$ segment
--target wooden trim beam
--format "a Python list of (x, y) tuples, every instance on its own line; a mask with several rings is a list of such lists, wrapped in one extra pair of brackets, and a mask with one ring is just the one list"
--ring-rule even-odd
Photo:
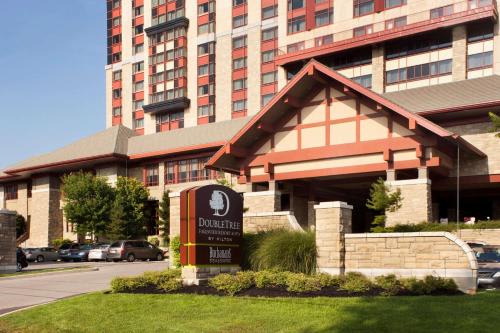
[(238, 158), (244, 158), (248, 156), (248, 152), (246, 149), (239, 147), (238, 147), (233, 144), (228, 143), (226, 146), (226, 154), (231, 155)]

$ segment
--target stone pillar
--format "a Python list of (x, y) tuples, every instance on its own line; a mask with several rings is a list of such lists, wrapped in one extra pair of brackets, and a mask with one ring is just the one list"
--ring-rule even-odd
[(43, 247), (51, 245), (52, 241), (63, 236), (63, 216), (60, 203), (61, 197), (59, 187), (59, 180), (53, 176), (46, 176), (33, 179), (31, 220), (30, 231), (30, 237), (27, 241), (27, 247)]
[[(169, 236), (171, 241), (175, 236), (180, 236), (180, 192), (169, 192), (170, 204), (170, 225)], [(173, 252), (171, 246), (169, 249), (169, 259), (170, 267), (175, 267), (173, 259)]]
[(353, 207), (343, 202), (322, 202), (314, 207), (316, 211), (316, 243), (318, 256), (317, 257), (317, 263), (318, 271), (336, 275), (344, 273), (345, 267), (345, 234), (351, 232), (352, 228), (352, 211)]
[(400, 208), (394, 212), (386, 211), (386, 223), (385, 225), (389, 227), (398, 224), (415, 224), (432, 221), (432, 209), (431, 186), (431, 179), (412, 179), (410, 180), (405, 180), (387, 181), (386, 183), (391, 191), (400, 190), (402, 199)]
[(269, 191), (253, 192), (248, 192), (244, 193), (244, 207), (248, 209), (246, 213), (255, 213), (272, 212), (276, 212), (281, 210), (281, 193), (278, 191), (273, 191)]
[(319, 203), (315, 201), (308, 201), (308, 228), (312, 230), (315, 230), (316, 224), (316, 212), (314, 207)]
[(384, 57), (384, 46), (379, 46), (377, 47), (373, 47), (372, 52), (372, 90), (377, 93), (384, 93), (385, 60)]
[(5, 199), (4, 190), (4, 186), (0, 185), (0, 210), (3, 209), (5, 209)]
[(11, 273), (16, 271), (17, 264), (16, 253), (16, 212), (3, 209), (0, 212), (0, 273)]
[(209, 267), (189, 266), (184, 266), (181, 273), (183, 285), (206, 285), (208, 282), (208, 280), (220, 274), (226, 273), (234, 275), (242, 269), (240, 267), (232, 266)]
[(453, 81), (457, 81), (466, 79), (467, 57), (467, 33), (465, 25), (461, 25), (454, 27), (452, 32), (453, 38), (453, 58), (452, 73)]
[(395, 181), (396, 179), (396, 171), (392, 169), (390, 169), (386, 171), (386, 176), (387, 174), (386, 179), (388, 181)]

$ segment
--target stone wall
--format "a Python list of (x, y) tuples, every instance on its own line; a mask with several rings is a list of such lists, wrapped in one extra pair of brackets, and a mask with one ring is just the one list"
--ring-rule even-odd
[(432, 209), (431, 186), (431, 181), (427, 179), (414, 179), (411, 180), (388, 181), (386, 183), (392, 191), (400, 188), (402, 200), (400, 208), (394, 212), (386, 211), (386, 226), (390, 227), (399, 224), (416, 224), (424, 222), (432, 221)]
[[(464, 229), (459, 231), (458, 236), (461, 239), (467, 242), (484, 242), (490, 245), (500, 245), (500, 229), (478, 229), (474, 230), (470, 229)], [(456, 234), (456, 232), (453, 233)]]
[(402, 277), (414, 277), (421, 278), (427, 275), (431, 275), (452, 278), (463, 292), (475, 293), (476, 289), (477, 269), (477, 262), (473, 252), (466, 243), (450, 233), (444, 232), (422, 232), (418, 233), (345, 234), (345, 271), (355, 271), (360, 272), (370, 277), (389, 274), (395, 274)]
[(243, 226), (244, 232), (251, 232), (253, 233), (261, 231), (266, 231), (274, 229), (281, 229), (302, 230), (294, 215), (289, 211), (280, 212), (248, 213), (243, 215)]
[(0, 273), (15, 272), (16, 268), (16, 212), (12, 211), (4, 210), (0, 210)]
[(276, 212), (281, 210), (280, 192), (276, 191), (264, 191), (260, 192), (248, 192), (244, 193), (244, 207), (248, 209), (247, 212), (249, 213), (272, 212)]

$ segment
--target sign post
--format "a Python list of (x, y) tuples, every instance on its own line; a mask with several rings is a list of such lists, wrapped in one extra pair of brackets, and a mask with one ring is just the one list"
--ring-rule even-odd
[(208, 185), (184, 190), (180, 195), (180, 232), (181, 246), (180, 250), (182, 270), (182, 276), (185, 284), (199, 284), (220, 273), (234, 273), (240, 269), (242, 255), (243, 217), (243, 197), (228, 187), (220, 185)]

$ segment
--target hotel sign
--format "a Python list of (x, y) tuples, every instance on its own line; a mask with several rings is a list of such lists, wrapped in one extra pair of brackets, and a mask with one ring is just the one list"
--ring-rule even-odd
[(187, 189), (181, 192), (181, 205), (180, 209), (181, 221), (181, 265), (239, 265), (241, 261), (241, 250), (243, 230), (243, 199), (241, 195), (226, 186), (216, 185), (209, 185)]

